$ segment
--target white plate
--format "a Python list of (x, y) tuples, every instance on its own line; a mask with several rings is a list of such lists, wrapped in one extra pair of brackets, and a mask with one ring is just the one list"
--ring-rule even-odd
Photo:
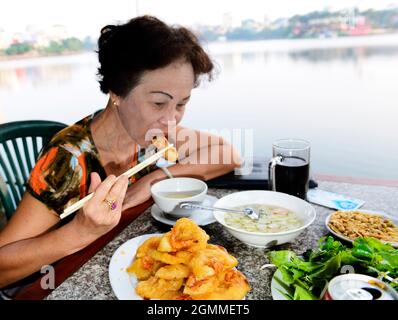
[[(119, 300), (145, 300), (134, 291), (138, 283), (138, 279), (133, 275), (129, 274), (126, 270), (131, 264), (136, 254), (137, 249), (143, 242), (152, 237), (157, 236), (161, 236), (164, 234), (159, 233), (155, 234), (148, 234), (136, 237), (127, 241), (118, 248), (113, 255), (110, 261), (109, 268), (109, 277), (111, 286), (114, 293)], [(241, 300), (245, 300), (245, 296), (244, 298)]]
[(135, 276), (129, 274), (126, 270), (131, 264), (138, 248), (144, 241), (153, 236), (160, 236), (163, 234), (148, 234), (139, 236), (129, 240), (119, 247), (112, 256), (109, 267), (109, 277), (112, 289), (116, 296), (120, 300), (143, 300), (143, 298), (136, 293), (135, 290), (138, 280)]
[[(216, 222), (216, 220), (214, 217), (213, 212), (208, 210), (195, 209), (192, 210), (192, 214), (189, 218), (195, 222), (198, 226), (204, 226)], [(164, 213), (155, 203), (151, 209), (151, 214), (154, 219), (165, 224), (173, 226), (178, 219), (178, 218), (167, 216)], [(200, 204), (207, 206), (211, 206), (218, 200), (215, 196), (206, 195), (205, 200)]]
[[(342, 211), (356, 211), (361, 212), (367, 214), (371, 214), (381, 216), (391, 220), (395, 225), (396, 226), (398, 226), (398, 219), (387, 214), (383, 212), (379, 211), (367, 210), (357, 209), (355, 210), (339, 210)], [(348, 242), (353, 243), (353, 240), (350, 239), (342, 235), (337, 233), (331, 229), (328, 225), (331, 217), (336, 211), (330, 214), (329, 214), (325, 220), (325, 224), (328, 231), (338, 238)], [(394, 242), (389, 242), (392, 246), (398, 248), (398, 243)], [(384, 242), (386, 241), (381, 241)]]

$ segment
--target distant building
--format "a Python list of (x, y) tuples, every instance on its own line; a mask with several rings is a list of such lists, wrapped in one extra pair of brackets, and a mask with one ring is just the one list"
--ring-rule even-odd
[(279, 18), (272, 22), (272, 23), (270, 27), (271, 30), (273, 30), (281, 28), (285, 28), (289, 26), (289, 19), (285, 18)]
[(25, 38), (24, 40), (24, 34), (20, 32), (16, 32), (12, 34), (11, 39), (11, 44), (16, 44), (24, 42)]
[(10, 34), (5, 31), (4, 29), (0, 28), (0, 50), (3, 50), (10, 46), (11, 44), (12, 43)]
[(233, 26), (233, 19), (231, 13), (227, 12), (229, 13), (224, 13), (222, 19), (222, 27), (224, 32), (228, 32), (228, 31), (232, 30)]
[(253, 19), (246, 19), (241, 22), (241, 26), (244, 30), (245, 29), (256, 31), (259, 31), (263, 29), (263, 25), (257, 21), (256, 21)]
[(49, 28), (48, 35), (51, 40), (56, 41), (60, 41), (69, 37), (69, 34), (66, 26), (57, 24), (58, 25), (53, 25)]
[(271, 21), (268, 16), (268, 15), (265, 14), (263, 20), (263, 28), (269, 29), (268, 28), (270, 27)]
[(372, 31), (372, 27), (369, 22), (368, 24), (365, 16), (357, 16), (355, 19), (355, 25), (348, 29), (348, 31), (349, 35), (354, 36), (363, 35), (367, 35), (371, 33)]

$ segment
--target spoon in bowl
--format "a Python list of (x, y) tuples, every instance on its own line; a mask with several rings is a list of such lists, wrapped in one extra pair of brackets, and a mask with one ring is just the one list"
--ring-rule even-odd
[(253, 208), (247, 207), (242, 210), (231, 209), (215, 207), (205, 206), (197, 204), (189, 203), (180, 203), (179, 207), (182, 209), (199, 209), (215, 211), (221, 211), (235, 213), (243, 214), (247, 216), (251, 219), (254, 220), (259, 220), (260, 216), (261, 215), (263, 210), (261, 208), (259, 213), (254, 210)]

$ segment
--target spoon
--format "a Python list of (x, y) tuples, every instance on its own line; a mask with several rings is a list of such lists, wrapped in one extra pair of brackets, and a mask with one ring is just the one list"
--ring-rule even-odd
[(171, 179), (175, 177), (171, 174), (171, 172), (166, 168), (169, 166), (171, 166), (175, 164), (174, 162), (171, 162), (163, 158), (160, 158), (157, 162), (156, 164), (158, 168), (160, 168), (167, 176), (167, 177)]
[(239, 210), (223, 208), (206, 206), (190, 203), (182, 203), (178, 206), (182, 209), (199, 209), (215, 211), (215, 210), (227, 212), (244, 214), (253, 220), (258, 220), (263, 210), (261, 209), (260, 208), (260, 213), (258, 213), (252, 208), (248, 207), (243, 209), (244, 210)]

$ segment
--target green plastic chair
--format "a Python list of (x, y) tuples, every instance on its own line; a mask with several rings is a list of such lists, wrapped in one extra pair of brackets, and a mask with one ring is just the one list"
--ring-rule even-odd
[(5, 212), (6, 218), (9, 219), (15, 211), (19, 203), (26, 188), (26, 183), (42, 148), (47, 144), (54, 134), (67, 126), (66, 124), (52, 121), (35, 120), (29, 121), (19, 121), (0, 124), (0, 200)]

